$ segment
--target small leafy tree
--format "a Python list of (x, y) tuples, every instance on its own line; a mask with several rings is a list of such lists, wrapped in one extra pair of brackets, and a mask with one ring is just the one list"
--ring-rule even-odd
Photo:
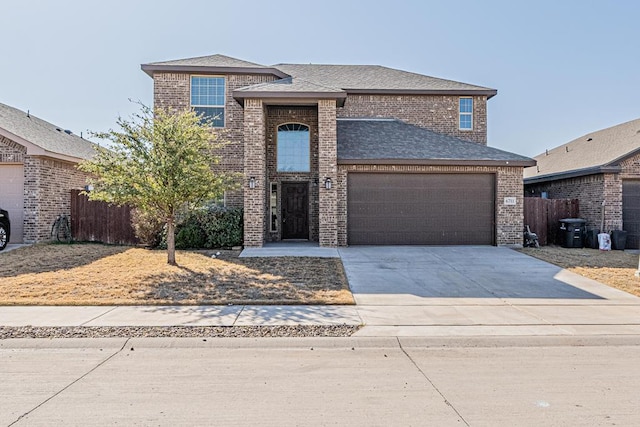
[(141, 112), (133, 115), (130, 121), (119, 117), (117, 123), (121, 130), (92, 134), (97, 137), (111, 141), (111, 148), (98, 147), (96, 156), (92, 159), (81, 163), (79, 169), (92, 175), (88, 182), (94, 187), (88, 194), (90, 200), (98, 200), (119, 205), (128, 204), (148, 215), (155, 215), (162, 219), (167, 229), (167, 250), (168, 264), (176, 265), (175, 252), (175, 231), (177, 214), (186, 207), (197, 206), (220, 195), (223, 191), (235, 187), (237, 175), (216, 171), (211, 167), (220, 160), (212, 150), (221, 145), (216, 142), (209, 123), (202, 121), (195, 112), (188, 110), (180, 111), (154, 110), (141, 104)]

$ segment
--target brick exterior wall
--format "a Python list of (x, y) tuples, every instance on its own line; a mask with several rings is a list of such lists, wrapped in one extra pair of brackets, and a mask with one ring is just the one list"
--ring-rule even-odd
[(22, 163), (24, 168), (24, 181), (23, 242), (28, 243), (36, 243), (50, 240), (51, 225), (60, 213), (70, 214), (71, 189), (84, 189), (87, 175), (77, 169), (75, 164), (56, 160), (51, 158), (27, 155), (25, 147), (5, 138), (0, 138), (0, 163)]
[[(606, 232), (622, 228), (622, 182), (618, 174), (596, 174), (536, 184), (525, 185), (525, 191), (527, 195), (539, 196), (543, 192), (547, 192), (548, 197), (552, 199), (579, 199), (580, 217), (586, 220), (588, 229), (594, 228)], [(605, 217), (604, 230), (601, 230), (602, 214), (602, 205), (605, 201)]]
[[(338, 178), (339, 185), (337, 190), (338, 200), (338, 246), (347, 246), (347, 184), (349, 173), (368, 172), (417, 173), (490, 173), (496, 175), (496, 228), (495, 233), (497, 245), (522, 246), (522, 231), (524, 226), (523, 211), (523, 198), (522, 167), (485, 167), (463, 166), (379, 165), (339, 165)], [(516, 197), (516, 205), (510, 206), (504, 205), (504, 197)]]
[(450, 135), (462, 139), (487, 145), (487, 96), (473, 96), (473, 130), (460, 130), (458, 121), (459, 103), (459, 96), (411, 95), (396, 96), (392, 95), (355, 95), (349, 94), (343, 107), (339, 108), (337, 112), (337, 118), (359, 118), (363, 117), (372, 118), (393, 118), (440, 133)]
[[(338, 215), (337, 192), (337, 137), (336, 104), (336, 100), (319, 100), (318, 105), (319, 139), (319, 169), (320, 185), (319, 206), (320, 210), (319, 224), (320, 228), (319, 239), (320, 246), (335, 247), (338, 245), (338, 230), (337, 225)], [(324, 184), (326, 179), (331, 179), (333, 184), (331, 189), (326, 189)]]
[[(267, 106), (266, 111), (266, 131), (267, 169), (268, 183), (276, 183), (278, 187), (277, 212), (281, 212), (281, 182), (304, 182), (309, 183), (309, 240), (318, 241), (319, 237), (319, 185), (318, 164), (319, 160), (318, 153), (318, 108), (310, 106)], [(280, 125), (288, 123), (300, 123), (308, 126), (310, 133), (310, 172), (306, 173), (294, 172), (277, 172), (277, 130)], [(265, 241), (277, 241), (281, 240), (282, 227), (279, 221), (277, 231), (272, 233), (269, 220), (265, 221)], [(265, 210), (269, 209), (269, 200), (266, 199)]]
[(620, 164), (621, 168), (620, 177), (622, 179), (640, 179), (640, 154), (639, 154), (623, 160)]
[(25, 200), (24, 239), (27, 243), (46, 241), (50, 240), (51, 226), (59, 214), (71, 214), (70, 202), (71, 198), (70, 193), (71, 189), (83, 189), (86, 184), (87, 174), (78, 170), (74, 164), (46, 158), (27, 156), (24, 166), (25, 176)]
[[(229, 172), (244, 173), (244, 108), (231, 96), (234, 90), (243, 87), (275, 80), (275, 76), (265, 75), (226, 75), (226, 84), (225, 127), (213, 129), (215, 142), (222, 145), (215, 151), (220, 159), (220, 163), (214, 167)], [(190, 73), (154, 73), (154, 106), (162, 108), (183, 109), (190, 107)], [(243, 207), (243, 194), (241, 190), (227, 192), (225, 199), (226, 205), (232, 207)]]
[[(266, 185), (266, 160), (265, 137), (265, 114), (262, 100), (256, 99), (246, 99), (245, 103), (244, 116), (244, 178), (243, 182), (244, 196), (244, 246), (249, 247), (259, 247), (263, 246), (267, 212)], [(255, 188), (251, 189), (249, 185), (251, 176), (256, 179)]]
[(25, 147), (13, 141), (2, 136), (0, 136), (0, 163), (24, 163), (24, 159), (27, 151)]

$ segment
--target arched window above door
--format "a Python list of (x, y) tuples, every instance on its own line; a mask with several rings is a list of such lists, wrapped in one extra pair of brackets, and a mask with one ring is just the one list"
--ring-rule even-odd
[(310, 172), (310, 136), (309, 127), (303, 124), (295, 123), (291, 123), (278, 126), (277, 133), (277, 172)]

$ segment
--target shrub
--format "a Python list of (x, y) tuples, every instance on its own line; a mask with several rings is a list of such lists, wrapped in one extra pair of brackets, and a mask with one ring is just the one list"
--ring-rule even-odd
[(229, 247), (241, 245), (243, 241), (243, 210), (240, 208), (224, 208), (216, 206), (208, 206), (188, 213), (177, 229), (176, 242), (176, 248), (212, 248)]
[(201, 213), (201, 220), (200, 224), (205, 234), (205, 247), (208, 248), (237, 246), (243, 244), (243, 210), (239, 208), (211, 208), (206, 211)]
[(131, 222), (136, 236), (142, 244), (152, 247), (158, 247), (162, 241), (164, 226), (164, 222), (156, 215), (136, 209), (131, 210)]
[(197, 222), (193, 221), (189, 221), (182, 225), (179, 229), (176, 236), (176, 249), (200, 248), (204, 247), (205, 237), (204, 232)]

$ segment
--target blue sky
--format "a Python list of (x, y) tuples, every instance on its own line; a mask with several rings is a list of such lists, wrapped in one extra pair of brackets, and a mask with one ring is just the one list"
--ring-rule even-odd
[(604, 1), (575, 0), (535, 1), (431, 1), (427, 0), (383, 2), (373, 0), (309, 1), (207, 0), (112, 0), (105, 2), (66, 0), (5, 1), (0, 10), (2, 20), (0, 44), (0, 102), (22, 109), (76, 133), (113, 129), (117, 115), (128, 116), (137, 109), (129, 98), (152, 105), (152, 80), (139, 69), (142, 63), (220, 53), (267, 65), (283, 62), (304, 63), (375, 64), (495, 88), (499, 94), (488, 102), (489, 146), (531, 156), (589, 132), (640, 117), (640, 2), (632, 0)]

